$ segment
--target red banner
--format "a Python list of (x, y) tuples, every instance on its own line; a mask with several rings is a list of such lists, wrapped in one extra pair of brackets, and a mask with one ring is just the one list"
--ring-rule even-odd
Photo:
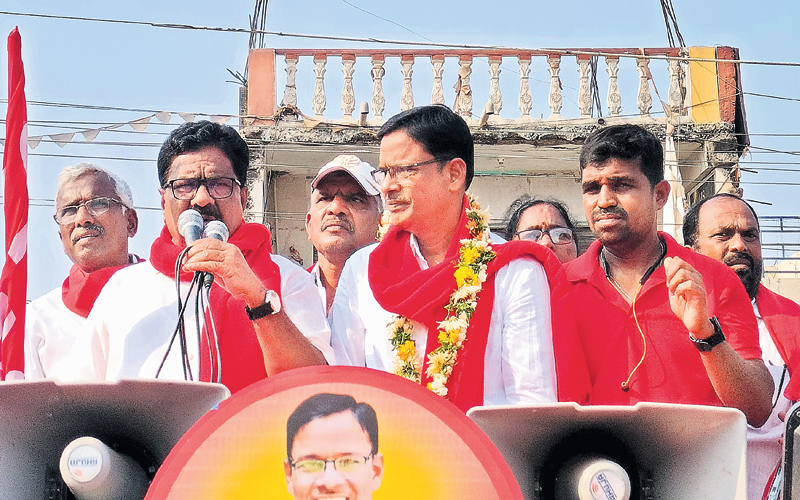
[(21, 37), (16, 27), (8, 37), (9, 69), (9, 84), (3, 164), (4, 189), (5, 241), (5, 261), (0, 279), (0, 323), (2, 327), (2, 336), (0, 342), (0, 379), (10, 380), (23, 378), (24, 366), (24, 338), (27, 274), (27, 233), (28, 213), (27, 168), (27, 116), (24, 89), (25, 80), (21, 52)]

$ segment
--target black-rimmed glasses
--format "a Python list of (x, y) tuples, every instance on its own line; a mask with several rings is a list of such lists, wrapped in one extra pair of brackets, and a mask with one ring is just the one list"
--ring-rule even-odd
[(167, 182), (165, 189), (170, 188), (174, 197), (181, 200), (190, 200), (194, 198), (198, 190), (201, 185), (205, 186), (210, 196), (215, 199), (224, 199), (230, 197), (233, 191), (234, 185), (240, 185), (238, 181), (234, 178), (218, 177), (219, 178), (196, 179), (198, 178), (176, 179)]
[(522, 240), (535, 241), (533, 242), (539, 241), (546, 233), (553, 243), (553, 244), (560, 245), (568, 244), (574, 241), (574, 236), (572, 230), (568, 228), (558, 227), (555, 227), (543, 230), (539, 229), (530, 229), (517, 232), (514, 236)]
[(434, 163), (442, 163), (450, 160), (434, 158), (436, 159), (433, 159), (408, 165), (398, 165), (385, 168), (379, 168), (372, 171), (371, 174), (373, 178), (378, 184), (382, 184), (385, 178), (388, 176), (398, 181), (403, 181), (408, 180), (411, 176), (418, 171), (419, 167)]
[(121, 201), (105, 197), (98, 197), (84, 202), (77, 205), (73, 205), (65, 206), (57, 210), (53, 217), (56, 222), (60, 225), (66, 225), (75, 221), (80, 207), (85, 207), (89, 214), (93, 216), (98, 216), (106, 212), (110, 209), (112, 202), (120, 205), (123, 209), (127, 208)]
[(364, 456), (346, 455), (333, 460), (311, 459), (302, 459), (294, 462), (290, 460), (291, 467), (301, 472), (309, 474), (317, 474), (323, 472), (329, 463), (333, 464), (336, 471), (343, 473), (354, 472), (364, 467), (372, 455)]

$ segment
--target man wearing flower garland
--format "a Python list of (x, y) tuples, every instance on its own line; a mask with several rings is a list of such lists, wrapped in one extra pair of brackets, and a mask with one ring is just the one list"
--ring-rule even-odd
[(668, 235), (657, 231), (657, 214), (667, 200), (671, 186), (664, 179), (663, 150), (657, 137), (635, 124), (604, 127), (587, 137), (580, 156), (584, 207), (589, 225), (598, 240), (580, 257), (565, 265), (574, 301), (581, 304), (583, 314), (575, 316), (589, 367), (593, 404), (632, 404), (641, 401), (729, 406), (740, 409), (752, 425), (759, 426), (769, 417), (772, 380), (761, 359), (756, 321), (745, 290), (735, 274), (723, 264), (685, 248)]
[[(561, 376), (556, 383), (556, 368), (570, 370), (571, 363), (581, 367), (583, 351), (559, 338), (552, 335), (550, 292), (562, 268), (553, 254), (535, 243), (520, 241), (499, 245), (489, 239), (488, 216), (465, 192), (474, 177), (474, 147), (470, 131), (463, 119), (444, 106), (434, 105), (411, 109), (389, 119), (380, 130), (380, 168), (374, 171), (386, 204), (381, 243), (356, 252), (344, 267), (332, 310), (332, 344), (338, 361), (385, 370), (419, 382), (465, 411), (476, 405), (553, 402), (559, 394), (577, 400), (563, 388)], [(570, 353), (562, 360), (554, 358), (554, 351)]]

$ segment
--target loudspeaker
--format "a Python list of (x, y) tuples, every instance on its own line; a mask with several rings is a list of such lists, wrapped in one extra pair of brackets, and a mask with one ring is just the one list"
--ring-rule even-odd
[(783, 484), (782, 488), (784, 500), (800, 500), (800, 403), (795, 403), (788, 412), (785, 419), (786, 425), (786, 429), (784, 439), (784, 466), (781, 472), (783, 475)]
[(209, 383), (151, 380), (125, 380), (114, 383), (80, 384), (63, 384), (48, 380), (5, 382), (0, 385), (0, 500), (70, 499), (72, 495), (66, 490), (59, 471), (59, 463), (63, 451), (76, 437), (89, 436), (101, 441), (116, 453), (130, 457), (141, 466), (150, 480), (179, 438), (202, 416), (231, 394), (224, 386)]
[(583, 499), (625, 499), (625, 480), (630, 482), (629, 498), (636, 500), (685, 500), (691, 498), (710, 500), (744, 500), (746, 496), (746, 419), (740, 411), (728, 408), (656, 403), (639, 403), (633, 406), (580, 406), (574, 403), (555, 403), (550, 405), (475, 407), (466, 414), (481, 427), (497, 447), (513, 471), (526, 500)]

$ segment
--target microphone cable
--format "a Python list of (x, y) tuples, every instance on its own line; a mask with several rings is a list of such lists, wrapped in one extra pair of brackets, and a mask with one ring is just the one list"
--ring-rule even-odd
[(190, 247), (188, 247), (181, 251), (176, 261), (175, 270), (175, 278), (177, 295), (178, 321), (168, 344), (167, 349), (160, 363), (154, 378), (158, 378), (175, 343), (176, 338), (180, 337), (179, 342), (184, 375), (184, 380), (193, 380), (187, 349), (184, 318), (184, 313), (189, 302), (188, 300), (196, 286), (199, 288), (203, 273), (196, 273), (191, 282), (187, 295), (187, 300), (183, 301), (181, 297), (180, 282), (180, 269), (182, 261)]

